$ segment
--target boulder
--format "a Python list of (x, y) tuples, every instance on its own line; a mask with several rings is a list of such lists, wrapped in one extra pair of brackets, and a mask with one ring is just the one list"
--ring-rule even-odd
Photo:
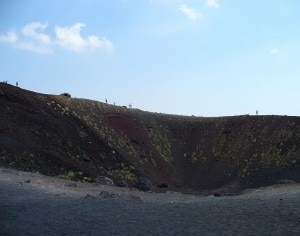
[(112, 196), (109, 192), (105, 191), (101, 191), (99, 195), (99, 197), (104, 198), (111, 198)]
[(98, 176), (98, 177), (94, 179), (94, 182), (98, 184), (113, 186), (115, 185), (112, 179), (109, 178), (104, 176)]
[(118, 181), (116, 182), (116, 186), (121, 187), (128, 187), (128, 185), (127, 181), (123, 180)]
[(285, 179), (281, 179), (277, 181), (277, 184), (294, 184), (297, 183), (293, 180)]
[(75, 183), (68, 183), (64, 186), (71, 187), (77, 187), (77, 184)]
[(88, 135), (83, 131), (79, 131), (79, 136), (82, 138), (86, 138)]
[(129, 194), (127, 198), (130, 200), (141, 202), (143, 202), (143, 200), (138, 196), (130, 195)]
[(156, 185), (158, 186), (156, 187), (163, 188), (168, 188), (168, 184), (164, 183), (160, 183)]
[(85, 162), (90, 162), (92, 160), (86, 155), (85, 156), (84, 154), (83, 159)]
[(67, 92), (60, 94), (60, 96), (65, 96), (63, 97), (71, 98), (71, 94), (69, 93), (65, 93)]
[(139, 181), (135, 183), (134, 187), (140, 190), (145, 191), (151, 190), (153, 185), (151, 181), (148, 179), (144, 177), (141, 177), (137, 180)]

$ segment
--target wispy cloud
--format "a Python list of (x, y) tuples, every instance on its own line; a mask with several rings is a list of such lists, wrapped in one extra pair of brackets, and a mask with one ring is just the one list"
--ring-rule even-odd
[(202, 17), (202, 14), (200, 13), (196, 10), (187, 6), (188, 5), (182, 4), (179, 8), (180, 11), (186, 15), (189, 19), (194, 20), (198, 19), (198, 18)]
[(280, 50), (277, 48), (274, 48), (270, 49), (270, 51), (271, 54), (275, 54), (279, 53)]
[(93, 51), (98, 49), (110, 53), (114, 52), (114, 47), (112, 42), (108, 39), (104, 38), (100, 38), (95, 35), (90, 35), (86, 37), (81, 36), (81, 29), (86, 26), (82, 23), (78, 23), (71, 26), (66, 27), (58, 26), (55, 27), (55, 37), (51, 39), (50, 35), (45, 33), (45, 31), (48, 27), (48, 24), (43, 24), (39, 22), (33, 22), (24, 26), (18, 36), (14, 30), (10, 30), (4, 35), (0, 35), (0, 43), (8, 43), (12, 44), (16, 48), (26, 50), (39, 53), (52, 53), (57, 46), (67, 50), (73, 51), (79, 53)]
[(217, 1), (218, 0), (206, 0), (206, 4), (208, 7), (219, 8), (220, 7)]
[(0, 43), (15, 43), (17, 41), (17, 37), (15, 32), (16, 31), (12, 29), (8, 31), (7, 34), (3, 35), (0, 35)]

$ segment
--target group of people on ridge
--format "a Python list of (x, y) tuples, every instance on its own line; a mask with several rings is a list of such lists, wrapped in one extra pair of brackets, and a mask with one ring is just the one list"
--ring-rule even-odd
[[(3, 81), (4, 84), (8, 84), (8, 81)], [(16, 87), (18, 87), (19, 83), (18, 85), (18, 80), (16, 83)]]

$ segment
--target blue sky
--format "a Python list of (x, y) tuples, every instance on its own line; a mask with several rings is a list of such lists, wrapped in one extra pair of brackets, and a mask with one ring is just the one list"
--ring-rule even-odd
[(68, 91), (74, 97), (80, 97), (124, 105), (131, 103), (134, 108), (150, 111), (175, 114), (206, 116), (222, 116), (246, 114), (254, 114), (257, 109), (259, 114), (300, 115), (300, 48), (300, 1), (296, 0), (106, 0), (26, 0), (0, 0), (0, 81), (7, 80), (14, 85), (17, 80), (22, 88), (43, 93), (58, 94)]

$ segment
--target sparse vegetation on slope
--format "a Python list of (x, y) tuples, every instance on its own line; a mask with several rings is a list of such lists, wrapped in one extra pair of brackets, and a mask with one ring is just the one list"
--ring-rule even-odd
[(0, 84), (1, 117), (0, 122), (0, 165), (30, 171), (38, 171), (44, 174), (70, 179), (92, 182), (99, 176), (106, 176), (116, 181), (125, 181), (130, 186), (136, 186), (144, 189), (155, 188), (155, 186), (190, 188), (204, 190), (229, 186), (236, 188), (258, 186), (275, 183), (281, 179), (289, 179), (300, 182), (300, 118), (284, 116), (242, 116), (213, 118), (193, 117), (159, 114), (121, 107), (84, 99), (76, 99), (64, 94), (56, 96), (40, 94), (24, 90), (5, 84)]

